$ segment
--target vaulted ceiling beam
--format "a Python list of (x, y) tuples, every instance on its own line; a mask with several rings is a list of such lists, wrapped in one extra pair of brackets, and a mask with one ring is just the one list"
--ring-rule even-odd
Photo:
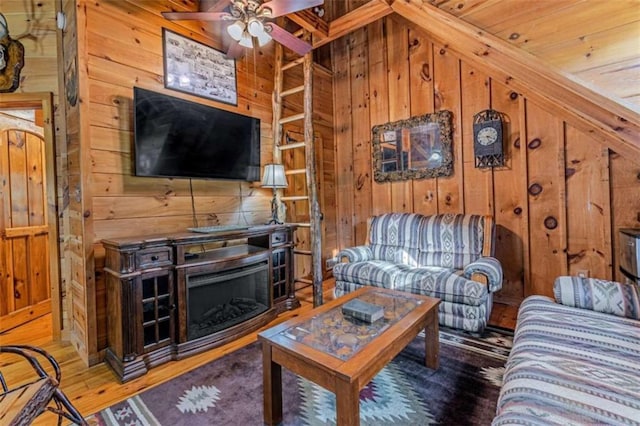
[(313, 34), (313, 47), (316, 48), (331, 42), (341, 37), (393, 13), (388, 0), (371, 0), (371, 1), (336, 19), (327, 24), (327, 23), (310, 12), (304, 11), (288, 16), (288, 18), (292, 20)]
[(578, 128), (602, 140), (610, 143), (613, 150), (621, 154), (636, 157), (640, 151), (640, 115), (603, 94), (592, 90), (580, 84), (556, 69), (550, 67), (534, 56), (443, 11), (421, 0), (397, 0), (391, 4), (392, 10), (420, 27), (427, 33), (443, 43), (482, 70), (488, 72), (503, 83), (520, 90), (525, 89), (528, 97), (534, 100), (538, 98), (557, 109), (554, 113), (567, 113), (575, 120), (568, 120)]
[(393, 10), (386, 0), (372, 0), (367, 3), (329, 23), (329, 30), (328, 37), (313, 43), (314, 48), (328, 43), (393, 13)]
[(309, 10), (306, 9), (287, 16), (287, 18), (293, 21), (312, 34), (314, 38), (318, 37), (323, 38), (328, 36), (328, 30), (329, 24), (325, 21)]

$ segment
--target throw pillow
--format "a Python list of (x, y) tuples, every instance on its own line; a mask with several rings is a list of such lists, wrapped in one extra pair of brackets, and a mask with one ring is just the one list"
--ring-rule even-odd
[(554, 295), (557, 302), (567, 306), (577, 307), (634, 319), (640, 319), (640, 298), (638, 285), (626, 284), (599, 279), (570, 276), (563, 276), (556, 279), (554, 283)]

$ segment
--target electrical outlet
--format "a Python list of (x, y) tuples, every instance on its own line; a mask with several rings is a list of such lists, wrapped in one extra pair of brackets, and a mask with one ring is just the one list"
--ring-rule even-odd
[(584, 278), (588, 278), (589, 276), (589, 270), (585, 269), (580, 269), (576, 271), (578, 272), (577, 273), (578, 277)]

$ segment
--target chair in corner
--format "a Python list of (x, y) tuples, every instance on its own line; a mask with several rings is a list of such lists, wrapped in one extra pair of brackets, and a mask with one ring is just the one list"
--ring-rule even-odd
[[(33, 380), (25, 384), (21, 384), (13, 388), (9, 388), (4, 375), (0, 371), (0, 425), (19, 426), (31, 424), (37, 416), (46, 411), (51, 411), (58, 416), (58, 425), (61, 426), (63, 418), (79, 425), (88, 425), (83, 417), (71, 403), (59, 387), (61, 371), (57, 361), (47, 352), (39, 348), (26, 345), (15, 345), (11, 346), (0, 346), (0, 354), (9, 353), (22, 357), (28, 362), (35, 372), (36, 376)], [(54, 376), (50, 375), (40, 362), (42, 358), (46, 359), (53, 370)]]

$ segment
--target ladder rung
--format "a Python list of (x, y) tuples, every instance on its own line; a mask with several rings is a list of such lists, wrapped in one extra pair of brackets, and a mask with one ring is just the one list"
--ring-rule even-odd
[(286, 170), (284, 175), (306, 174), (306, 169), (294, 169), (292, 170)]
[(281, 150), (287, 150), (294, 149), (298, 148), (305, 147), (306, 143), (304, 142), (298, 142), (294, 143), (291, 143), (282, 145), (278, 145), (277, 148)]
[(283, 196), (279, 198), (283, 201), (293, 201), (308, 200), (309, 198), (309, 197), (305, 195), (303, 196)]
[(285, 71), (298, 65), (302, 64), (304, 61), (304, 57), (301, 57), (286, 64), (281, 67), (281, 71)]
[(293, 252), (294, 254), (305, 255), (312, 255), (312, 252), (309, 250), (294, 250)]
[(289, 224), (294, 225), (298, 227), (301, 227), (310, 228), (310, 223), (302, 222), (297, 223), (287, 222)]
[(293, 33), (292, 33), (295, 37), (299, 37), (303, 35), (304, 33), (304, 28), (303, 30), (302, 28), (298, 30)]
[(284, 124), (292, 122), (297, 120), (301, 120), (304, 119), (305, 115), (304, 113), (300, 113), (298, 114), (297, 114), (279, 119), (279, 124)]
[(301, 86), (294, 87), (285, 91), (281, 92), (280, 96), (283, 97), (284, 97), (304, 91), (304, 85), (299, 85)]

